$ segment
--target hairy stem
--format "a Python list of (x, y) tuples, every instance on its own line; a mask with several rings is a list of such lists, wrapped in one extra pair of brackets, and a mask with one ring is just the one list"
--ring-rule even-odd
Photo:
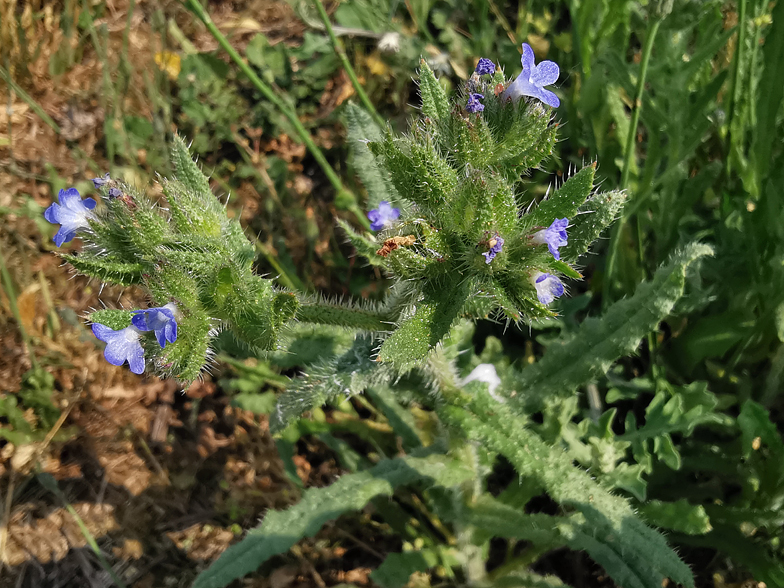
[(353, 307), (341, 304), (322, 301), (315, 301), (309, 297), (300, 299), (300, 306), (297, 311), (296, 319), (303, 322), (327, 325), (332, 325), (371, 331), (391, 331), (395, 325), (395, 316), (390, 312), (378, 311)]

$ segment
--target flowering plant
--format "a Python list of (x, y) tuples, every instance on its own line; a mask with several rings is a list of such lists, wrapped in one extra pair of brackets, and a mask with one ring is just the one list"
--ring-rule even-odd
[[(637, 345), (673, 307), (683, 291), (688, 266), (711, 249), (694, 245), (679, 253), (630, 299), (617, 302), (603, 319), (588, 319), (566, 340), (551, 346), (543, 359), (519, 371), (490, 339), (480, 357), (473, 352), (473, 321), (488, 317), (523, 324), (554, 317), (567, 280), (580, 280), (579, 260), (617, 215), (626, 195), (618, 191), (599, 193), (594, 190), (595, 163), (574, 172), (539, 200), (525, 190), (524, 174), (551, 156), (557, 131), (552, 108), (560, 104), (556, 95), (543, 87), (558, 80), (558, 66), (548, 61), (535, 65), (531, 48), (523, 45), (523, 72), (512, 81), (484, 57), (457, 97), (450, 100), (424, 60), (419, 71), (423, 113), (405, 136), (377, 127), (368, 113), (350, 104), (346, 111), (356, 168), (368, 191), (370, 232), (338, 222), (359, 254), (388, 274), (395, 284), (380, 303), (334, 302), (303, 292), (290, 292), (253, 273), (254, 249), (235, 220), (229, 218), (179, 136), (173, 140), (174, 178), (161, 181), (167, 206), (151, 201), (143, 191), (106, 176), (94, 179), (101, 205), (68, 189), (46, 212), (46, 219), (61, 226), (54, 238), (58, 247), (79, 234), (86, 244), (79, 254), (62, 254), (78, 271), (107, 282), (144, 287), (150, 298), (149, 309), (100, 309), (89, 316), (108, 362), (190, 382), (208, 365), (215, 335), (223, 329), (259, 351), (278, 349), (293, 356), (298, 342), (329, 334), (334, 344), (287, 387), (270, 416), (270, 430), (282, 434), (301, 414), (326, 402), (367, 391), (392, 404), (397, 384), (429, 408), (440, 423), (438, 439), (425, 444), (416, 433), (403, 432), (410, 453), (342, 477), (330, 487), (309, 489), (292, 509), (267, 515), (260, 529), (230, 548), (196, 580), (195, 588), (224, 586), (316, 530), (326, 521), (409, 482), (434, 487), (440, 515), (457, 529), (460, 560), (470, 584), (483, 585), (485, 566), (477, 557), (493, 535), (587, 551), (620, 584), (650, 588), (661, 586), (666, 578), (693, 588), (691, 571), (615, 489), (641, 497), (640, 478), (651, 458), (646, 444), (635, 447), (636, 464), (619, 463), (629, 443), (611, 441), (612, 410), (598, 422), (574, 424), (574, 391)], [(564, 508), (564, 515), (528, 514), (515, 507), (516, 497), (493, 496), (484, 488), (490, 466), (499, 454)], [(392, 408), (395, 426), (408, 427), (408, 421)], [(542, 427), (531, 426), (531, 413), (544, 414)], [(654, 453), (672, 446), (654, 442)], [(536, 576), (517, 578), (538, 585)], [(552, 429), (565, 431), (554, 442)]]

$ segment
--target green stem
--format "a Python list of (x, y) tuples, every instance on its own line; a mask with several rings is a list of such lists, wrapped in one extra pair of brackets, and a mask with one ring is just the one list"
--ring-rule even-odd
[(336, 303), (331, 303), (323, 301), (315, 301), (310, 297), (300, 299), (300, 306), (297, 311), (296, 319), (303, 322), (327, 325), (332, 325), (371, 331), (389, 331), (395, 326), (393, 317), (388, 313), (358, 308), (352, 308)]
[(386, 126), (386, 122), (380, 116), (361, 85), (346, 54), (345, 50), (341, 42), (335, 35), (328, 15), (321, 1), (322, 0), (312, 0), (322, 20), (335, 52), (340, 60), (360, 100), (367, 110), (373, 117), (376, 122), (382, 129)]
[[(619, 186), (622, 190), (628, 188), (629, 176), (631, 164), (635, 156), (635, 141), (642, 104), (642, 98), (644, 90), (648, 66), (656, 34), (661, 23), (661, 19), (654, 19), (650, 24), (641, 58), (641, 62), (633, 106), (632, 117), (626, 140), (623, 169)], [(608, 254), (605, 274), (603, 304), (605, 308), (610, 304), (611, 300), (610, 294), (612, 282), (616, 271), (617, 259), (620, 240), (628, 215), (623, 215), (613, 228)], [(642, 239), (642, 235), (638, 232), (637, 239)]]
[(185, 0), (185, 4), (205, 25), (214, 38), (251, 82), (264, 96), (268, 100), (279, 109), (292, 125), (299, 136), (323, 170), (329, 181), (338, 193), (348, 193), (337, 174), (327, 160), (299, 119), (296, 113), (275, 93), (271, 87), (261, 80), (253, 70), (234, 48), (228, 40), (217, 27), (209, 15), (197, 0)]
[(736, 49), (733, 57), (734, 61), (733, 66), (731, 86), (728, 99), (728, 103), (726, 111), (728, 115), (727, 121), (728, 125), (727, 128), (725, 152), (725, 176), (729, 175), (731, 168), (731, 159), (733, 136), (733, 126), (737, 117), (736, 106), (739, 100), (742, 86), (741, 81), (742, 74), (741, 69), (743, 63), (745, 59), (747, 0), (738, 0), (738, 32)]
[(658, 18), (651, 23), (642, 53), (640, 69), (633, 108), (632, 118), (626, 140), (624, 164), (619, 188), (624, 189), (628, 187), (628, 181), (631, 164), (635, 155), (635, 140), (642, 104), (642, 100), (649, 62), (655, 38), (659, 27), (662, 21)]

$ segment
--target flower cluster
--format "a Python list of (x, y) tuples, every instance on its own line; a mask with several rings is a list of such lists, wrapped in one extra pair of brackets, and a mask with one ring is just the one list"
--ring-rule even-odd
[(122, 365), (127, 361), (132, 372), (138, 374), (144, 373), (145, 365), (144, 349), (141, 344), (141, 337), (143, 332), (153, 331), (159, 344), (163, 349), (167, 343), (175, 343), (177, 336), (176, 307), (172, 302), (162, 307), (133, 311), (132, 324), (125, 328), (118, 330), (114, 330), (102, 324), (96, 323), (92, 325), (93, 332), (98, 339), (106, 343), (104, 354), (105, 358), (110, 364), (118, 366)]
[[(128, 362), (131, 371), (140, 375), (145, 369), (144, 351), (141, 344), (141, 334), (152, 330), (161, 348), (177, 340), (176, 306), (171, 303), (162, 307), (133, 311), (130, 325), (122, 329), (116, 330), (99, 323), (92, 324), (92, 331), (98, 339), (106, 343), (104, 355), (108, 362), (118, 366)], [(83, 199), (76, 188), (61, 190), (58, 195), (59, 203), (52, 203), (43, 214), (47, 221), (60, 226), (53, 240), (58, 247), (72, 240), (78, 232), (89, 229), (91, 221), (98, 221), (93, 211), (98, 203), (92, 198)], [(109, 198), (115, 198), (122, 195), (122, 191), (113, 185), (110, 176), (107, 172), (103, 177), (97, 177), (92, 180), (96, 190), (108, 190)]]

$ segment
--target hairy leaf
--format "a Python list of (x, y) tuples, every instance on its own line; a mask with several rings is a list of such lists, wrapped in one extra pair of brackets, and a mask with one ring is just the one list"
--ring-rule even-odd
[(356, 337), (353, 346), (340, 356), (325, 359), (306, 369), (304, 375), (292, 381), (288, 389), (279, 399), (277, 405), (270, 418), (270, 430), (274, 433), (282, 431), (291, 422), (306, 412), (331, 400), (339, 397), (346, 398), (362, 393), (366, 387), (390, 381), (395, 376), (391, 366), (384, 366), (371, 359), (373, 351), (378, 344), (377, 340), (367, 335)]
[(568, 244), (561, 249), (561, 258), (568, 262), (575, 262), (579, 257), (587, 252), (592, 243), (598, 239), (603, 231), (617, 218), (626, 200), (626, 193), (621, 191), (612, 191), (594, 195), (578, 208), (577, 214), (570, 220), (570, 226), (568, 230)]
[(329, 487), (307, 489), (298, 504), (284, 511), (269, 511), (260, 526), (250, 531), (241, 542), (228, 548), (213, 565), (198, 577), (192, 588), (222, 588), (234, 580), (252, 572), (271, 557), (285, 552), (302, 538), (314, 536), (324, 524), (347, 512), (360, 509), (375, 496), (390, 496), (397, 486), (423, 481), (432, 485), (453, 486), (471, 478), (471, 469), (458, 462), (448, 460), (442, 456), (433, 456), (428, 458), (416, 458), (410, 457), (384, 461), (367, 471), (345, 475)]
[(375, 142), (383, 140), (383, 135), (371, 116), (365, 110), (350, 102), (345, 109), (347, 121), (347, 127), (354, 167), (361, 181), (368, 193), (368, 209), (377, 208), (381, 201), (387, 201), (398, 207), (401, 201), (400, 195), (389, 177), (389, 173), (378, 161), (368, 148), (368, 142)]
[(524, 215), (521, 219), (531, 226), (548, 226), (557, 218), (565, 218), (572, 219), (589, 196), (593, 188), (593, 182), (596, 168), (595, 163), (583, 168), (578, 172), (570, 177), (548, 198), (544, 200), (528, 215)]
[(69, 263), (79, 272), (102, 281), (128, 286), (141, 282), (145, 266), (140, 263), (131, 263), (112, 261), (106, 258), (89, 256), (84, 254), (80, 255), (65, 254), (61, 257)]
[(443, 88), (426, 62), (423, 58), (420, 62), (420, 90), (422, 101), (422, 111), (424, 115), (436, 120), (448, 117), (450, 108), (449, 101)]
[(516, 390), (522, 393), (513, 398), (512, 402), (520, 408), (528, 404), (538, 405), (547, 398), (566, 397), (582, 384), (605, 372), (615, 360), (622, 356), (635, 351), (642, 337), (657, 327), (658, 323), (667, 316), (683, 293), (687, 267), (702, 257), (713, 253), (708, 245), (691, 244), (673, 256), (668, 264), (658, 270), (651, 281), (640, 285), (632, 297), (615, 303), (608, 309), (602, 318), (589, 318), (581, 326), (577, 334), (566, 342), (550, 345), (542, 359), (519, 373), (514, 384)]
[(462, 284), (448, 283), (438, 292), (427, 293), (422, 301), (416, 303), (414, 315), (402, 323), (382, 345), (378, 358), (382, 362), (389, 362), (402, 371), (415, 367), (441, 340), (445, 336), (464, 304), (469, 292), (468, 284), (464, 282)]
[(571, 534), (563, 529), (558, 529), (567, 536), (571, 545), (589, 552), (617, 582), (627, 588), (660, 588), (663, 578), (669, 578), (686, 586), (695, 586), (689, 569), (670, 548), (662, 536), (637, 518), (626, 500), (612, 494), (598, 483), (586, 472), (574, 466), (570, 457), (561, 448), (549, 446), (537, 435), (526, 428), (523, 421), (509, 410), (508, 405), (498, 403), (483, 392), (470, 397), (463, 396), (441, 412), (450, 423), (461, 428), (470, 440), (478, 442), (489, 450), (498, 452), (506, 457), (520, 474), (532, 477), (558, 502), (577, 509), (585, 519), (585, 525)]

